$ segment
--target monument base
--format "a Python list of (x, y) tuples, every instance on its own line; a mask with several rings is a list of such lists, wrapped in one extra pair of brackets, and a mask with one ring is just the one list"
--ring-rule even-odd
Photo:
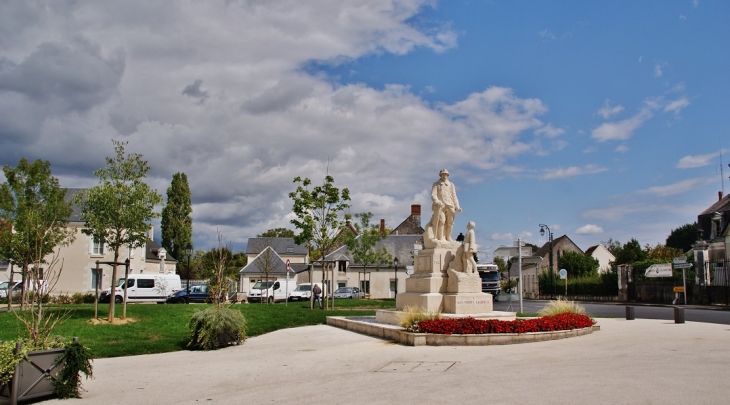
[(438, 292), (428, 293), (404, 292), (406, 293), (399, 293), (396, 297), (396, 309), (401, 312), (406, 307), (419, 308), (425, 312), (431, 312), (435, 313), (443, 311), (443, 301), (444, 295)]
[(449, 314), (468, 315), (478, 313), (485, 313), (493, 311), (493, 303), (491, 294), (479, 292), (480, 293), (466, 293), (444, 294), (443, 299), (443, 312)]
[[(443, 313), (439, 316), (442, 318), (463, 318), (470, 317), (476, 319), (483, 319), (481, 320), (493, 319), (509, 321), (516, 319), (516, 312), (491, 311), (483, 313), (459, 314)], [(375, 319), (376, 323), (388, 325), (399, 325), (403, 312), (401, 311), (390, 309), (385, 310), (377, 310)]]

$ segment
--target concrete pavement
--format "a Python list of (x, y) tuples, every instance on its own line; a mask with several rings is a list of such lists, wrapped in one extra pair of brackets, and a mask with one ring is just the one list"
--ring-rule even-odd
[[(94, 360), (95, 379), (84, 381), (84, 399), (66, 400), (62, 404), (210, 404), (273, 403), (308, 404), (394, 404), (483, 403), (498, 404), (723, 404), (730, 401), (728, 378), (730, 370), (730, 326), (690, 322), (681, 324), (660, 320), (597, 319), (602, 329), (583, 337), (544, 342), (503, 346), (461, 347), (408, 347), (324, 325), (287, 329), (248, 339), (243, 345), (210, 352), (181, 352)], [(53, 404), (59, 400), (50, 400), (42, 403)]]

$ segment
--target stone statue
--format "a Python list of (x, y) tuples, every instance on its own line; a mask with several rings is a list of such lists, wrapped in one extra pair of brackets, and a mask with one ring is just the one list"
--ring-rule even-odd
[(472, 220), (467, 225), (467, 232), (464, 238), (463, 243), (462, 263), (463, 271), (469, 273), (476, 273), (476, 262), (473, 255), (477, 252), (478, 248), (477, 244), (475, 242), (475, 234), (474, 230), (475, 224)]
[(439, 240), (452, 241), (451, 236), (455, 213), (462, 211), (457, 198), (454, 184), (448, 181), (449, 173), (446, 169), (442, 169), (439, 173), (440, 179), (432, 185), (431, 197), (433, 202), (432, 206), (433, 214), (429, 224), (432, 229), (434, 239)]

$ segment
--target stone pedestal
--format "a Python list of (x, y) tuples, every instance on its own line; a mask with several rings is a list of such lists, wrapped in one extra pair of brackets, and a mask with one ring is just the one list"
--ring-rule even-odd
[(443, 313), (463, 314), (475, 314), (493, 312), (493, 306), (492, 295), (487, 293), (477, 292), (479, 293), (465, 293), (445, 294), (443, 300), (444, 308)]
[(449, 264), (455, 257), (452, 249), (448, 248), (422, 249), (414, 259), (414, 273), (406, 281), (406, 293), (399, 293), (396, 297), (396, 309), (400, 311), (407, 306), (421, 308), (428, 312), (443, 312), (443, 294), (447, 292), (448, 276), (447, 271)]

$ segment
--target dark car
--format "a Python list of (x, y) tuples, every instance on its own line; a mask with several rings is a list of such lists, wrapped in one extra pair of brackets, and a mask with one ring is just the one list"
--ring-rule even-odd
[(362, 294), (359, 289), (360, 288), (354, 287), (341, 287), (336, 290), (334, 294), (334, 298), (344, 298), (349, 299), (358, 298), (362, 298)]
[(194, 285), (190, 287), (190, 292), (188, 293), (185, 288), (169, 296), (166, 301), (168, 303), (203, 303), (210, 302), (210, 296), (208, 292), (208, 285)]

